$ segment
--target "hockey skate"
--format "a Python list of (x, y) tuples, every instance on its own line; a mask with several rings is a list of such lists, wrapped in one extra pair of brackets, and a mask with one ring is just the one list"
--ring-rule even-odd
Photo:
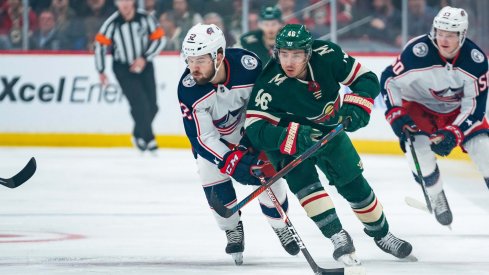
[(295, 241), (293, 236), (287, 226), (286, 226), (282, 228), (273, 228), (274, 231), (277, 235), (284, 249), (291, 255), (296, 255), (300, 252), (300, 248), (296, 241)]
[(158, 145), (155, 139), (153, 139), (147, 143), (147, 150), (152, 154), (150, 155), (157, 156), (158, 146)]
[[(381, 238), (374, 238), (375, 243), (379, 248), (385, 252), (390, 254), (398, 258), (403, 259), (407, 257), (411, 254), (412, 250), (412, 245), (408, 242), (398, 238), (389, 232), (388, 234)], [(412, 261), (417, 259), (412, 255)]]
[(337, 261), (342, 263), (346, 266), (356, 266), (361, 265), (360, 260), (356, 257), (355, 252), (355, 248), (352, 240), (349, 234), (343, 228), (341, 231), (335, 234), (330, 238), (334, 246), (333, 258)]
[(236, 265), (241, 265), (243, 262), (243, 256), (242, 254), (244, 250), (244, 234), (242, 221), (239, 221), (238, 225), (233, 229), (231, 230), (227, 230), (225, 231), (228, 243), (225, 249), (225, 252), (233, 257), (234, 260)]
[(133, 136), (131, 140), (134, 147), (135, 147), (142, 153), (147, 149), (147, 145), (145, 141), (141, 138), (137, 138)]
[(452, 218), (452, 213), (448, 204), (448, 202), (444, 193), (444, 191), (442, 191), (433, 197), (432, 196), (433, 208), (434, 212), (437, 220), (440, 224), (448, 226), (452, 223), (453, 217)]

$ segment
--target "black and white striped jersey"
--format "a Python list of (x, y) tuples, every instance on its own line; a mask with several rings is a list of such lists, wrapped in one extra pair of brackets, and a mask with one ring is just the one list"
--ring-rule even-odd
[(140, 57), (145, 58), (149, 63), (157, 55), (165, 45), (166, 41), (163, 30), (153, 16), (147, 14), (143, 11), (136, 11), (135, 15), (130, 21), (126, 21), (117, 10), (104, 22), (95, 38), (95, 61), (97, 70), (101, 73), (105, 70), (105, 56), (107, 47), (111, 46), (114, 61), (130, 65), (136, 59)]

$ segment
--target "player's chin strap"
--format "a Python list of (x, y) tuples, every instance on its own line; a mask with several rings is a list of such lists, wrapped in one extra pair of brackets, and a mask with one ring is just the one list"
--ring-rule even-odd
[(215, 70), (214, 76), (212, 78), (209, 82), (215, 81), (214, 80), (216, 76), (217, 76), (218, 72), (224, 61), (224, 56), (220, 64), (218, 64), (220, 65), (216, 67), (216, 65), (217, 61), (216, 63), (217, 56), (216, 59), (213, 60), (213, 62)]

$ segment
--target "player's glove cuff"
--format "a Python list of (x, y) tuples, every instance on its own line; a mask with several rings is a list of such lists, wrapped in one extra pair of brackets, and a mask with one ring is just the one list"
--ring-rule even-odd
[(355, 105), (363, 109), (363, 110), (369, 114), (371, 113), (374, 104), (374, 100), (371, 98), (363, 97), (356, 94), (346, 94), (343, 99), (343, 104), (350, 104)]

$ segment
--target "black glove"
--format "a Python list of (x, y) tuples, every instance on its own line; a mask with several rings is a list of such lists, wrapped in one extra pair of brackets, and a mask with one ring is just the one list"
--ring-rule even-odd
[(458, 126), (453, 125), (449, 125), (442, 129), (438, 130), (429, 137), (432, 142), (431, 147), (432, 151), (441, 156), (445, 156), (449, 155), (452, 150), (457, 146), (460, 145), (464, 138), (464, 134), (463, 133)]
[(361, 96), (356, 94), (346, 94), (343, 100), (343, 104), (339, 111), (339, 115), (343, 117), (343, 119), (350, 117), (351, 121), (345, 129), (344, 131), (353, 132), (367, 125), (369, 121), (370, 115), (374, 100), (370, 98)]
[(256, 177), (254, 175), (251, 169), (254, 166), (259, 165), (263, 162), (259, 161), (258, 154), (252, 154), (248, 151), (246, 147), (242, 146), (237, 146), (236, 148), (228, 152), (223, 156), (223, 160), (218, 164), (218, 168), (220, 169), (221, 173), (229, 175), (237, 181), (242, 184), (249, 185), (261, 185), (260, 180)]
[(391, 126), (394, 132), (399, 138), (402, 144), (407, 141), (407, 137), (404, 132), (404, 128), (411, 132), (415, 132), (419, 131), (418, 127), (412, 119), (407, 113), (406, 109), (402, 107), (394, 107), (386, 111), (385, 116), (387, 120)]
[[(283, 154), (292, 155), (296, 156), (301, 154), (311, 147), (314, 143), (315, 144), (322, 135), (322, 132), (307, 125), (302, 125), (298, 123), (294, 122), (290, 122), (288, 127), (284, 131), (281, 136), (279, 140), (280, 144), (280, 152)], [(317, 150), (316, 154), (320, 151), (321, 150)]]

